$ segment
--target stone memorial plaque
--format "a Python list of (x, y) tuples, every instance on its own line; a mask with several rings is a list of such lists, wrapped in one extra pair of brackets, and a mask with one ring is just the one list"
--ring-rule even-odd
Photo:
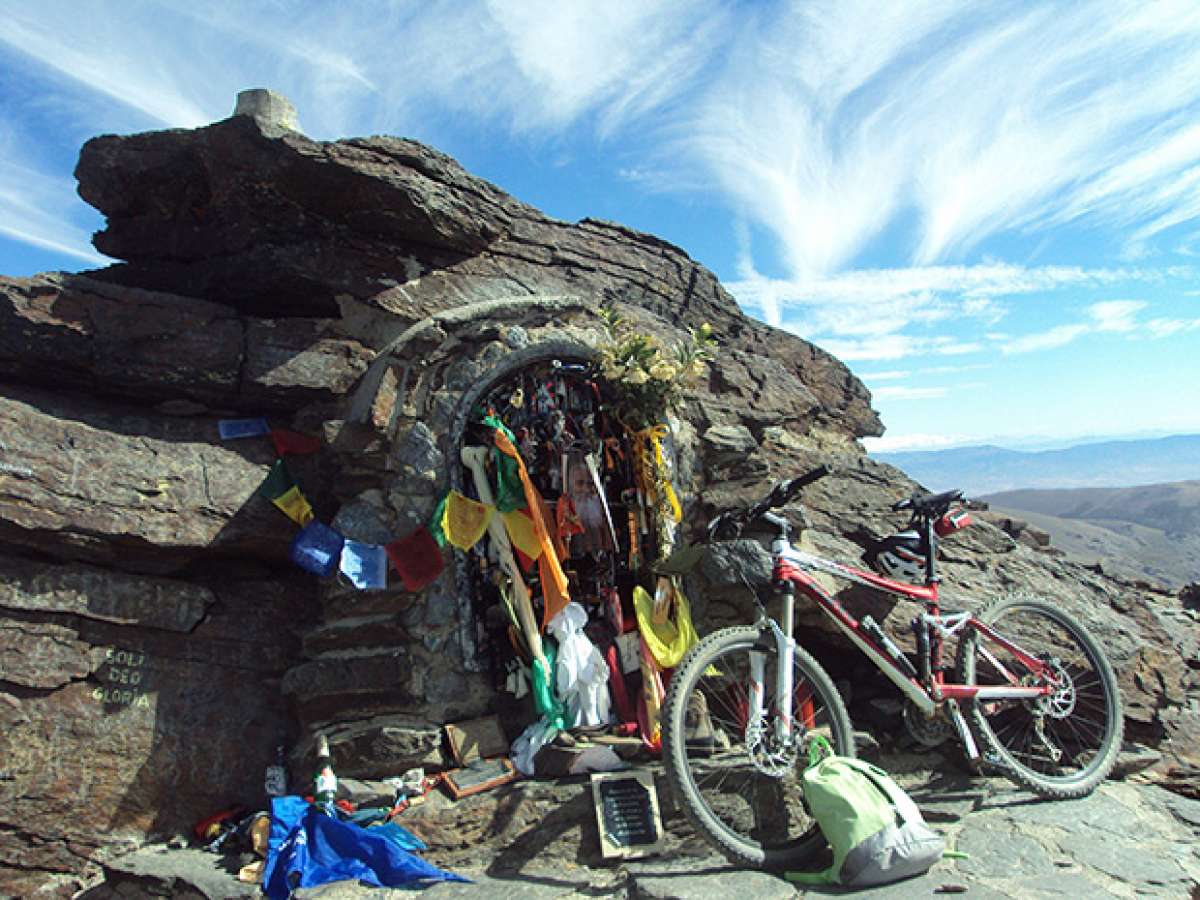
[(663, 831), (660, 811), (652, 774), (645, 770), (592, 774), (591, 782), (603, 857), (628, 857), (646, 855), (662, 851)]

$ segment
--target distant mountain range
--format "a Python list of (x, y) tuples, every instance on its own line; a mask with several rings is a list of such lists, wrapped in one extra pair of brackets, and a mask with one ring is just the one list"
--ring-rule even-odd
[(872, 457), (898, 467), (929, 490), (963, 489), (969, 496), (1025, 488), (1123, 487), (1200, 479), (1200, 435), (1180, 435), (1155, 439), (1111, 441), (1083, 444), (1064, 449), (1037, 451), (1016, 451), (990, 445), (931, 451), (872, 453)]
[(1200, 480), (1132, 487), (1009, 491), (980, 497), (996, 512), (1020, 518), (1051, 534), (1051, 545), (1084, 562), (1099, 562), (1107, 572), (1145, 578), (1176, 588), (1190, 581), (1200, 581)]

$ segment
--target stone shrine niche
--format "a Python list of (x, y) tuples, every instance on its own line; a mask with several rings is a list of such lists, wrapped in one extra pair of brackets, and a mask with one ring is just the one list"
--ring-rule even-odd
[[(517, 546), (529, 506), (521, 484), (497, 491), (497, 459), (493, 436), (496, 423), (509, 430), (526, 466), (530, 483), (542, 500), (543, 517), (567, 580), (569, 597), (587, 612), (586, 632), (600, 647), (620, 641), (621, 634), (636, 635), (632, 595), (636, 584), (654, 590), (649, 566), (671, 535), (662, 533), (639, 485), (635, 454), (647, 451), (613, 413), (611, 384), (600, 373), (598, 350), (584, 344), (561, 340), (532, 345), (508, 357), (465, 393), (457, 410), (451, 441), (450, 488), (474, 500), (482, 499), (475, 470), (463, 460), (473, 455), (485, 461), (481, 473), (504, 524), (516, 566), (530, 593), (533, 615), (546, 640), (553, 644), (546, 613), (548, 574), (542, 560), (531, 558), (541, 548)], [(472, 642), (479, 668), (491, 668), (499, 683), (530, 655), (494, 529), (468, 551), (454, 551), (458, 596), (468, 599)], [(639, 675), (630, 674), (628, 696), (637, 696)]]

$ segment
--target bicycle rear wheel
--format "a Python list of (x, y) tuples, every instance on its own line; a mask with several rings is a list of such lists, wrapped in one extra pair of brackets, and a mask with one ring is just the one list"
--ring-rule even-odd
[[(978, 617), (998, 634), (1049, 665), (1059, 685), (1050, 695), (1029, 701), (977, 699), (967, 708), (975, 733), (1015, 782), (1045, 797), (1063, 799), (1089, 795), (1110, 772), (1122, 744), (1123, 724), (1120, 698), (1112, 668), (1096, 641), (1069, 614), (1041, 600), (1017, 597), (992, 606)], [(1015, 656), (973, 629), (959, 643), (957, 664), (960, 681), (965, 684), (1009, 685), (1008, 674), (1018, 678), (1021, 684), (1035, 685), (1040, 682)]]
[[(808, 740), (814, 734), (824, 734), (840, 755), (854, 756), (853, 734), (845, 707), (829, 676), (806, 651), (795, 649), (793, 708), (795, 739), (793, 747), (778, 747), (774, 737), (777, 654), (771, 632), (754, 627), (735, 627), (711, 634), (690, 652), (672, 678), (666, 702), (663, 733), (663, 756), (674, 796), (693, 826), (735, 864), (752, 868), (775, 869), (798, 866), (826, 845), (804, 803), (798, 776), (806, 760)], [(761, 653), (765, 661), (765, 722), (749, 723), (751, 653)]]

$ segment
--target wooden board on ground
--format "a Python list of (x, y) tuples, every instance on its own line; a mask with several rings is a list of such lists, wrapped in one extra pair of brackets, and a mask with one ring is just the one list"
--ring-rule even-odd
[(499, 720), (495, 715), (478, 719), (444, 725), (449, 744), (455, 761), (461, 766), (465, 766), (476, 760), (503, 756), (508, 750), (509, 744)]
[(645, 770), (592, 774), (591, 782), (602, 854), (606, 858), (639, 856), (660, 852), (663, 846), (664, 836), (658, 800), (652, 774)]
[(489, 790), (517, 779), (520, 775), (509, 759), (501, 757), (496, 759), (478, 760), (465, 767), (445, 773), (444, 780), (451, 795), (455, 800)]

